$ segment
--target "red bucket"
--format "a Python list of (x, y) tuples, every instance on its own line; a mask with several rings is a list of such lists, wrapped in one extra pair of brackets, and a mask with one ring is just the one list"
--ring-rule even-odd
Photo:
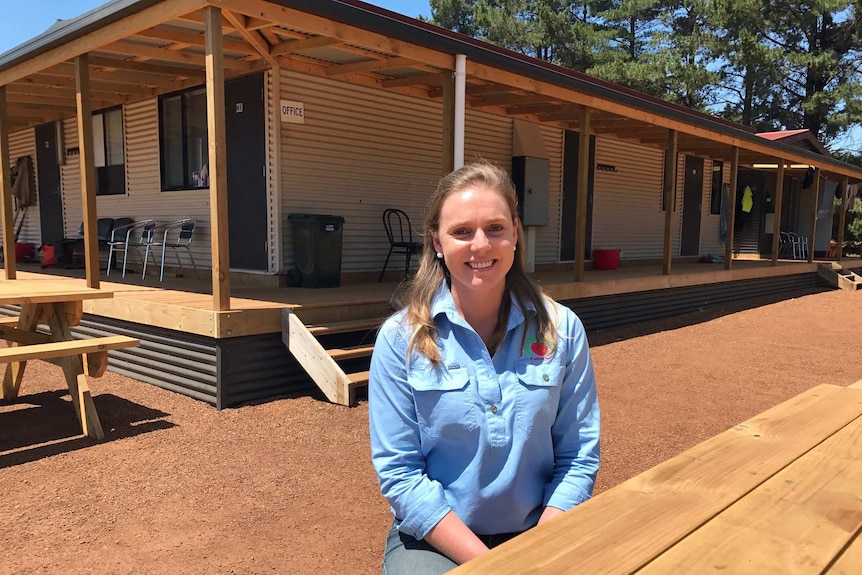
[(56, 259), (54, 251), (54, 246), (49, 244), (42, 245), (42, 267), (44, 267), (56, 265)]
[(619, 268), (621, 249), (595, 249), (593, 252), (593, 265), (594, 269), (607, 270), (614, 270)]

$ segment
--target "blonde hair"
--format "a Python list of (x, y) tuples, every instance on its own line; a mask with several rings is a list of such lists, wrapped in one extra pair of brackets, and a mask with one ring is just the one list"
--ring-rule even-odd
[(431, 314), (431, 303), (441, 284), (449, 279), (449, 272), (443, 259), (437, 259), (432, 237), (439, 233), (440, 216), (443, 204), (448, 197), (471, 186), (480, 185), (499, 194), (506, 202), (513, 220), (517, 226), (517, 248), (513, 264), (506, 276), (505, 295), (499, 312), (497, 325), (488, 349), (493, 354), (505, 336), (511, 304), (511, 294), (522, 309), (527, 310), (531, 305), (536, 311), (536, 336), (554, 347), (556, 343), (556, 327), (549, 314), (546, 305), (547, 299), (540, 287), (531, 280), (525, 270), (523, 231), (518, 216), (516, 191), (510, 177), (504, 170), (485, 162), (471, 163), (442, 177), (429, 201), (423, 229), (423, 247), (419, 269), (409, 285), (404, 299), (407, 308), (406, 321), (412, 328), (413, 333), (408, 346), (407, 355), (417, 352), (428, 358), (436, 368), (442, 358), (437, 341), (438, 329)]

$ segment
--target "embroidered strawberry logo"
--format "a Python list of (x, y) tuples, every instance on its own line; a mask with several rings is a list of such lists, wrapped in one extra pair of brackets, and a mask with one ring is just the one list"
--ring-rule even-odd
[(544, 357), (548, 355), (550, 351), (550, 347), (546, 343), (538, 341), (534, 341), (530, 346), (531, 351), (537, 356)]

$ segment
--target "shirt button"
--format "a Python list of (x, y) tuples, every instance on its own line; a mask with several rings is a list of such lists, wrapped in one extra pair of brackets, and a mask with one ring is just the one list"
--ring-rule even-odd
[(544, 382), (548, 382), (549, 381), (549, 377), (546, 373), (544, 376), (543, 374), (543, 380)]
[(492, 414), (496, 414), (498, 410), (497, 408), (498, 407), (494, 405), (490, 407), (490, 410)]

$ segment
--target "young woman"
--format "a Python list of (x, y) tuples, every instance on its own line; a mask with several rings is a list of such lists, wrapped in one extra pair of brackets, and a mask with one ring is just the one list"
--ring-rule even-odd
[(465, 166), (444, 177), (431, 199), (425, 223), (422, 260), (402, 310), (387, 321), (379, 332), (372, 360), (369, 387), (369, 414), (373, 465), (396, 520), (387, 539), (383, 570), (386, 575), (443, 573), (530, 528), (590, 498), (599, 462), (599, 413), (593, 369), (584, 327), (572, 311), (548, 299), (524, 272), (523, 234), (517, 215), (515, 188), (505, 171), (484, 163)]

